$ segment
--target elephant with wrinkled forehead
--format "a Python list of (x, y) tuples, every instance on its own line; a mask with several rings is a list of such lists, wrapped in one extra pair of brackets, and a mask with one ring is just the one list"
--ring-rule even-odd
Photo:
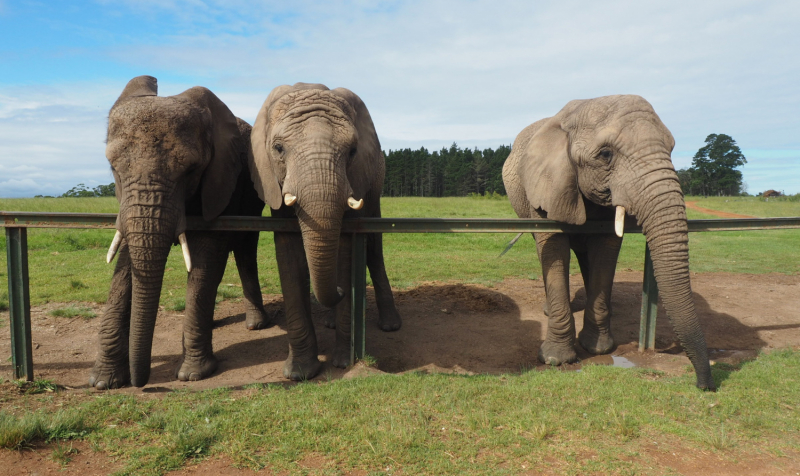
[[(343, 88), (331, 90), (320, 84), (299, 83), (277, 87), (270, 93), (259, 112), (251, 135), (252, 149), (250, 168), (258, 194), (272, 208), (272, 216), (298, 218), (302, 234), (275, 233), (276, 254), (285, 306), (290, 348), (283, 375), (294, 380), (310, 379), (320, 371), (316, 336), (311, 319), (309, 283), (318, 301), (325, 306), (335, 309), (335, 318), (326, 320), (328, 327), (336, 327), (336, 345), (330, 360), (335, 367), (347, 367), (350, 356), (350, 299), (351, 237), (341, 233), (342, 219), (353, 217), (381, 217), (380, 200), (385, 169), (384, 159), (371, 117), (363, 101), (355, 93)], [(367, 237), (367, 263), (374, 287), (379, 314), (378, 326), (385, 332), (400, 329), (401, 319), (396, 308), (384, 265), (381, 233), (372, 233)]]
[(557, 365), (576, 361), (574, 318), (570, 308), (569, 271), (570, 249), (574, 250), (583, 276), (587, 297), (583, 326), (577, 340), (591, 354), (611, 353), (615, 345), (611, 330), (611, 292), (626, 214), (635, 218), (642, 227), (649, 247), (662, 302), (677, 335), (695, 369), (699, 388), (714, 389), (705, 338), (693, 302), (689, 275), (688, 230), (683, 194), (670, 157), (675, 139), (646, 100), (636, 95), (618, 95), (569, 102), (557, 115), (533, 123), (518, 135), (503, 169), (503, 179), (512, 205), (519, 217), (550, 219), (580, 225), (589, 220), (616, 220), (616, 234), (534, 233), (544, 279), (547, 299), (545, 311), (549, 318), (546, 337), (540, 348), (539, 358), (542, 362)]
[(195, 87), (175, 96), (158, 97), (156, 77), (140, 76), (129, 82), (109, 112), (106, 154), (114, 176), (120, 209), (116, 225), (117, 230), (107, 257), (108, 262), (119, 255), (99, 333), (99, 351), (89, 379), (90, 385), (102, 390), (126, 385), (143, 386), (149, 381), (152, 342), (166, 262), (172, 245), (180, 243), (186, 263), (188, 275), (183, 337), (183, 358), (175, 372), (179, 380), (198, 380), (210, 376), (218, 366), (212, 350), (212, 330), (216, 291), (224, 272), (229, 252), (233, 250), (247, 303), (247, 328), (256, 329), (272, 326), (263, 305), (257, 270), (257, 232), (218, 232), (186, 231), (186, 216), (199, 216), (209, 220), (221, 215), (260, 216), (264, 205), (255, 192), (246, 163), (249, 147), (250, 125), (234, 116), (221, 100), (206, 88)]

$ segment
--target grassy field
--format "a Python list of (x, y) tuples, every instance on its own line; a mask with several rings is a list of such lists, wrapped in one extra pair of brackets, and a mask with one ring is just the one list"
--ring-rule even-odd
[[(791, 463), (800, 455), (800, 351), (774, 351), (737, 367), (717, 363), (712, 369), (720, 392), (704, 393), (694, 389), (692, 371), (675, 378), (651, 370), (588, 366), (580, 373), (550, 371), (498, 376), (401, 375), (284, 386), (252, 386), (243, 390), (180, 391), (149, 398), (120, 393), (52, 392), (52, 383), (0, 383), (0, 448), (20, 448), (37, 441), (49, 442), (53, 461), (68, 462), (72, 440), (79, 439), (119, 460), (123, 474), (158, 474), (213, 455), (225, 455), (240, 466), (299, 474), (336, 474), (357, 468), (372, 474), (517, 474), (536, 467), (547, 474), (676, 474), (654, 463), (653, 453), (705, 454), (731, 464), (750, 458)], [(525, 236), (504, 258), (497, 257), (512, 235), (504, 234), (385, 235), (387, 267), (394, 285), (403, 287), (430, 280), (474, 281), (490, 284), (509, 276), (535, 277), (540, 274), (533, 239)], [(64, 312), (80, 315), (80, 301), (105, 301), (112, 268), (103, 261), (113, 232), (106, 230), (29, 230), (31, 293), (33, 304), (74, 301)], [(800, 230), (691, 234), (692, 271), (763, 272), (800, 273), (796, 250), (800, 247)], [(514, 217), (506, 200), (394, 198), (383, 201), (384, 217)], [(29, 199), (0, 201), (1, 210), (115, 212), (115, 199)], [(798, 202), (698, 198), (698, 206), (758, 216), (800, 216)], [(177, 247), (171, 256), (161, 303), (180, 307), (185, 290), (185, 270)], [(271, 235), (264, 233), (260, 241), (260, 271), (264, 293), (279, 293)], [(619, 268), (642, 268), (644, 247), (642, 236), (626, 235)], [(241, 291), (237, 287), (221, 287), (220, 299), (239, 299)], [(231, 265), (222, 283), (237, 284), (236, 267)], [(307, 469), (302, 463), (309, 458), (324, 461), (322, 469)], [(13, 384), (34, 395), (9, 397)], [(2, 290), (6, 290), (5, 264), (0, 264)], [(690, 210), (689, 218), (708, 218)]]
[[(158, 474), (211, 455), (227, 455), (237, 466), (299, 474), (338, 474), (355, 468), (374, 474), (516, 474), (539, 468), (544, 474), (677, 474), (656, 464), (655, 455), (708, 455), (714, 465), (758, 458), (791, 467), (800, 450), (800, 414), (797, 410), (800, 381), (800, 352), (776, 351), (737, 367), (715, 365), (714, 376), (721, 388), (718, 393), (705, 393), (693, 388), (693, 374), (670, 378), (651, 370), (588, 366), (580, 373), (552, 370), (500, 376), (392, 375), (284, 387), (254, 385), (243, 391), (220, 389), (201, 392), (175, 392), (156, 398), (110, 393), (32, 395), (0, 410), (0, 447), (18, 448), (37, 440), (52, 442), (52, 459), (63, 462), (70, 439), (87, 439), (92, 449), (120, 459), (123, 474)], [(308, 459), (324, 462), (319, 470), (303, 468)]]
[[(507, 277), (535, 278), (540, 272), (534, 241), (529, 235), (524, 237), (502, 258), (498, 257), (513, 234), (388, 234), (384, 236), (387, 268), (393, 286), (404, 288), (426, 281), (444, 281), (477, 282), (490, 285)], [(28, 234), (32, 305), (55, 301), (105, 302), (113, 266), (105, 264), (105, 255), (113, 235), (113, 230), (53, 230), (31, 229)], [(691, 269), (696, 272), (800, 273), (800, 260), (795, 259), (795, 250), (800, 248), (800, 230), (695, 233), (690, 236)], [(386, 198), (381, 201), (385, 217), (445, 217), (510, 218), (516, 217), (507, 200), (467, 198)], [(0, 199), (0, 210), (111, 213), (118, 211), (115, 198), (33, 199)], [(689, 197), (703, 207), (759, 216), (800, 216), (800, 202), (776, 201), (765, 202), (754, 197), (740, 198), (715, 198)], [(184, 302), (186, 276), (179, 247), (175, 247), (169, 258), (162, 296), (162, 305), (178, 309)], [(259, 244), (259, 270), (263, 293), (280, 293), (271, 233), (262, 233)], [(644, 237), (630, 234), (625, 238), (618, 265), (619, 269), (642, 270), (644, 257)], [(223, 282), (219, 299), (241, 299), (240, 283), (232, 255)], [(0, 289), (6, 290), (5, 253), (0, 255)], [(706, 215), (689, 210), (689, 218), (710, 218)], [(0, 308), (3, 304), (4, 291), (0, 291)], [(573, 272), (577, 272), (577, 262), (572, 259)], [(5, 236), (1, 235), (0, 246), (5, 247)]]

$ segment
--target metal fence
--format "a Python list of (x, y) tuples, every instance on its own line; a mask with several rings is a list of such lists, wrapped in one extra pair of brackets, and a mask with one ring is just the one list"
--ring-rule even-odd
[[(578, 226), (547, 220), (513, 219), (449, 219), (427, 218), (364, 218), (344, 220), (342, 233), (353, 234), (352, 247), (351, 306), (351, 364), (364, 356), (365, 342), (366, 278), (366, 233), (517, 233), (526, 232), (613, 233), (614, 222), (591, 222)], [(59, 228), (114, 229), (117, 214), (10, 212), (0, 212), (1, 224), (6, 229), (8, 266), (9, 306), (12, 352), (12, 362), (16, 378), (33, 379), (33, 371), (27, 241), (27, 228)], [(187, 230), (299, 232), (298, 220), (257, 217), (221, 217), (208, 223), (197, 217), (188, 217)], [(688, 220), (689, 232), (791, 229), (800, 228), (800, 217), (784, 218), (764, 218)], [(649, 249), (645, 249), (644, 271), (640, 329), (639, 350), (652, 349), (654, 345), (658, 295)], [(626, 223), (625, 233), (641, 233), (641, 227)]]

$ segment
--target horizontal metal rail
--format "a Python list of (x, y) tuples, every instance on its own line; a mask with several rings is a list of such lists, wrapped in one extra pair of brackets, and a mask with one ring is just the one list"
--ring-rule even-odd
[[(535, 232), (568, 233), (613, 233), (613, 221), (589, 222), (583, 225), (571, 225), (549, 220), (511, 219), (411, 218), (362, 218), (343, 220), (342, 233), (354, 233), (351, 299), (352, 303), (352, 323), (351, 362), (364, 357), (365, 343), (366, 248), (364, 238), (364, 233), (512, 233)], [(0, 211), (0, 227), (6, 227), (7, 244), (10, 323), (12, 337), (12, 363), (16, 378), (33, 379), (33, 367), (31, 351), (30, 312), (27, 249), (27, 228), (114, 229), (117, 214), (26, 212), (14, 212)], [(300, 232), (297, 219), (229, 216), (206, 222), (200, 217), (187, 217), (187, 230)], [(800, 217), (783, 218), (709, 219), (688, 221), (689, 232), (696, 232), (793, 229), (800, 228)], [(646, 245), (639, 349), (644, 350), (654, 348), (658, 289), (652, 269), (649, 250)], [(625, 224), (625, 233), (642, 233), (641, 227), (629, 220)]]
[[(551, 220), (463, 218), (361, 218), (343, 220), (342, 233), (508, 233), (531, 232), (580, 233), (613, 233), (613, 221), (590, 221), (583, 225), (571, 225)], [(0, 211), (0, 226), (32, 228), (64, 228), (115, 229), (117, 214), (109, 214), (29, 212), (14, 212)], [(299, 232), (299, 226), (296, 219), (260, 217), (224, 216), (207, 223), (200, 217), (187, 217), (187, 229), (192, 230), (223, 231), (262, 231)], [(800, 228), (800, 217), (781, 218), (753, 218), (688, 220), (689, 232), (695, 232), (787, 229)], [(625, 233), (642, 233), (641, 227), (631, 222), (626, 222)]]

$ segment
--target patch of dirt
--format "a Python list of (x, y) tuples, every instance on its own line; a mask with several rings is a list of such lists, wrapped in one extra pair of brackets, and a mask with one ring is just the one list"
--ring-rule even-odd
[(758, 218), (754, 216), (739, 214), (709, 209), (698, 206), (696, 201), (686, 201), (685, 203), (687, 208), (703, 213), (718, 217), (719, 218)]
[[(545, 297), (542, 280), (509, 279), (490, 288), (482, 285), (434, 282), (394, 293), (404, 324), (398, 332), (386, 333), (376, 329), (377, 311), (371, 290), (368, 294), (367, 327), (367, 353), (377, 361), (377, 368), (362, 366), (347, 370), (335, 369), (326, 362), (317, 380), (364, 376), (380, 372), (397, 373), (412, 371), (495, 374), (545, 368), (536, 358), (548, 322), (542, 311)], [(691, 275), (694, 298), (713, 360), (733, 364), (755, 357), (760, 350), (800, 346), (800, 276), (712, 273)], [(182, 313), (162, 310), (159, 314), (153, 343), (151, 380), (146, 387), (118, 389), (114, 391), (153, 398), (176, 389), (204, 389), (224, 386), (238, 387), (251, 383), (287, 382), (282, 376), (282, 367), (288, 353), (282, 295), (265, 295), (267, 311), (277, 314), (278, 325), (266, 330), (248, 331), (245, 326), (244, 302), (225, 301), (217, 306), (213, 345), (221, 367), (209, 380), (187, 383), (173, 380), (181, 351)], [(90, 305), (99, 316), (93, 319), (53, 317), (48, 312), (65, 304), (50, 304), (32, 309), (32, 328), (35, 377), (54, 381), (67, 389), (65, 400), (85, 398), (88, 374), (94, 362), (101, 306)], [(615, 278), (612, 330), (618, 346), (611, 356), (592, 356), (579, 349), (580, 363), (565, 367), (578, 370), (583, 363), (620, 364), (619, 356), (634, 364), (674, 374), (685, 372), (689, 364), (662, 309), (658, 314), (655, 351), (638, 353), (638, 343), (642, 272), (618, 271)], [(687, 449), (676, 452), (676, 458), (654, 447), (651, 462), (687, 474), (745, 474), (755, 469), (749, 460), (718, 466), (716, 455), (704, 456)], [(50, 449), (39, 452), (0, 450), (0, 474), (48, 474), (61, 468), (49, 459)], [(20, 388), (8, 382), (0, 387), (0, 406), (13, 412), (34, 410), (37, 399), (20, 398)], [(321, 357), (324, 361), (334, 346), (334, 331), (321, 324), (325, 310), (317, 305), (313, 310)], [(249, 474), (234, 468), (225, 460), (211, 458), (181, 471), (215, 474)], [(580, 275), (571, 276), (572, 303), (577, 329), (581, 330), (585, 295)], [(0, 377), (12, 378), (8, 327), (0, 328)], [(105, 455), (96, 455), (76, 441), (80, 451), (67, 468), (84, 468), (81, 458), (88, 453), (94, 463), (106, 462), (113, 469), (113, 462)], [(785, 466), (758, 464), (758, 474), (796, 474), (784, 472)], [(699, 468), (726, 468), (723, 472), (709, 473)], [(318, 462), (308, 460), (309, 468)]]

